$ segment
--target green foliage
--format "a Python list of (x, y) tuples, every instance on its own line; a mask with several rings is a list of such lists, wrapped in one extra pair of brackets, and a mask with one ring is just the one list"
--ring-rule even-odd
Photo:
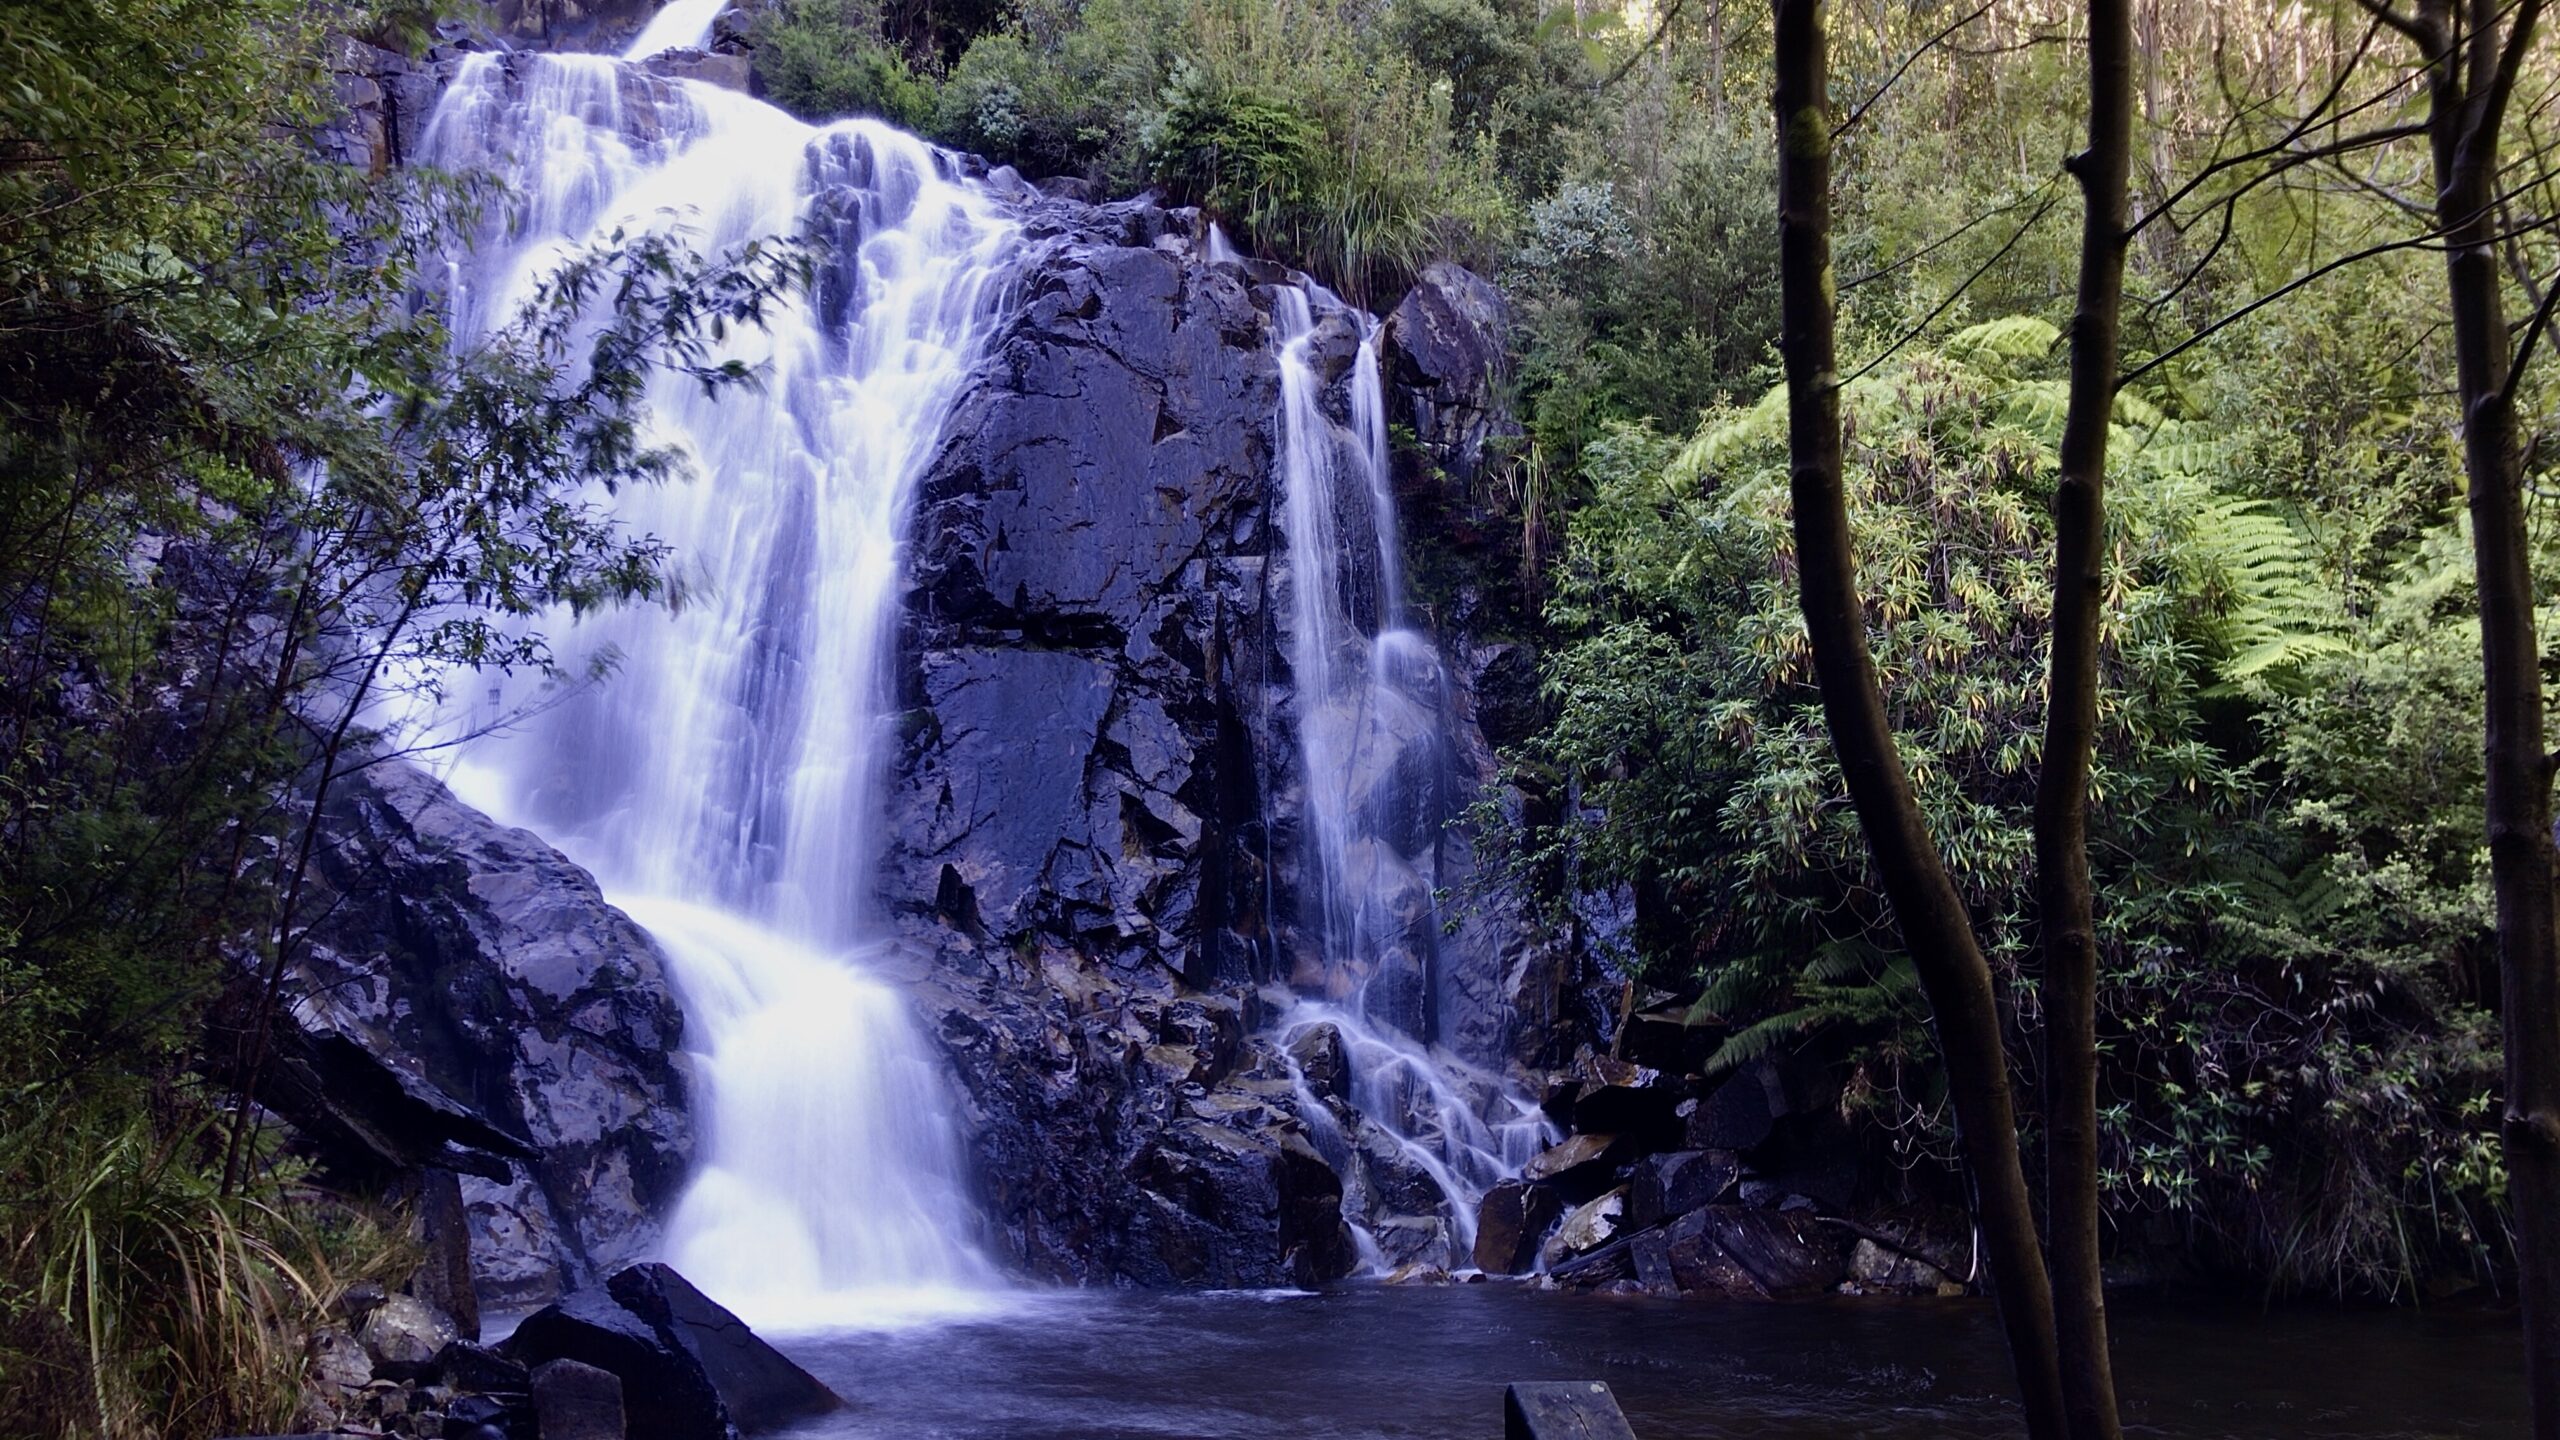
[(1225, 87), (1186, 61), (1178, 61), (1161, 97), (1163, 107), (1141, 138), (1152, 179), (1259, 234), (1278, 227), (1309, 200), (1317, 184), (1314, 172), (1321, 139), (1311, 124), (1289, 108), (1252, 91)]
[(401, 1281), (416, 1263), (401, 1228), (280, 1176), (251, 1195), (224, 1195), (195, 1162), (189, 1135), (165, 1136), (145, 1117), (106, 1132), (81, 1113), (39, 1106), (0, 1130), (0, 1162), (34, 1204), (0, 1231), (13, 1249), (6, 1293), (0, 1293), (0, 1432), (119, 1438), (288, 1431), (300, 1419), (308, 1333), (331, 1316), (356, 1280)]
[(768, 100), (803, 117), (820, 120), (855, 115), (870, 115), (909, 129), (924, 129), (935, 120), (939, 99), (933, 85), (914, 71), (903, 51), (881, 37), (879, 18), (869, 0), (795, 0), (761, 17), (755, 31), (755, 64)]
[(1574, 176), (1531, 205), (1503, 277), (1522, 309), (1525, 422), (1542, 451), (1569, 462), (1613, 421), (1648, 421), (1684, 429), (1719, 399), (1766, 383), (1777, 324), (1775, 231), (1763, 214), (1775, 181), (1769, 146), (1754, 132), (1718, 130), (1694, 123), (1679, 134), (1669, 155), (1649, 157), (1650, 174), (1613, 159), (1593, 165), (1598, 174)]
[(1482, 260), (1507, 228), (1511, 211), (1495, 165), (1497, 138), (1463, 138), (1452, 115), (1453, 89), (1395, 46), (1392, 22), (1318, 0), (1271, 6), (1232, 0), (1094, 0), (1061, 19), (1030, 15), (1019, 31), (987, 35), (969, 47), (943, 86), (936, 122), (938, 135), (1034, 173), (1076, 173), (1112, 186), (1160, 184), (1178, 201), (1206, 207), (1237, 232), (1238, 242), (1307, 269), (1353, 298), (1386, 302), (1406, 276), (1432, 257)]
[[(2221, 1259), (2294, 1284), (2396, 1285), (2412, 1266), (2409, 1245), (2474, 1257), (2494, 1205), (2477, 1108), (2492, 1055), (2479, 1019), (2431, 987), (2454, 948), (2481, 943), (2477, 815), (2437, 807), (2425, 876), (2375, 870), (2325, 829), (2385, 785), (2401, 812), (2426, 809), (2438, 783), (2477, 784), (2476, 738), (2452, 717), (2478, 690), (2449, 641), (2433, 666), (2355, 635), (2325, 595), (2315, 542), (2261, 500), (2235, 494), (2224, 427), (2170, 416), (2131, 392), (2118, 411), (2092, 818), (2108, 1075), (2109, 1203), (2122, 1218), (2156, 1208), (2186, 1217)], [(1653, 979), (1697, 994), (1691, 1020), (1722, 1030), (1714, 1066), (1736, 1065), (1829, 1028), (1857, 1039), (1850, 1095), (1947, 1158), (1924, 1011), (1830, 750), (1794, 590), (1782, 392), (1717, 413), (1684, 445), (1620, 423), (1586, 447), (1587, 501), (1574, 515), (1549, 619), (1572, 639), (1549, 662), (1555, 718), (1533, 758), (1576, 782), (1593, 819), (1528, 841), (1572, 848), (1586, 881), (1637, 888), (1640, 959)], [(1851, 382), (1845, 394), (1850, 505), (1873, 648), (1895, 733), (1929, 824), (2023, 1026), (2034, 1021), (2031, 810), (2043, 719), (2051, 499), (2060, 416), (2055, 328), (2031, 317), (1973, 326)], [(2316, 903), (2319, 895), (2426, 939), (2367, 948)], [(2372, 714), (2425, 696), (2425, 725), (2406, 732)], [(2280, 735), (2272, 764), (2256, 758), (2259, 726)], [(2468, 757), (2469, 781), (2445, 772), (2450, 743)], [(2442, 1224), (2411, 1241), (2406, 1214)]]

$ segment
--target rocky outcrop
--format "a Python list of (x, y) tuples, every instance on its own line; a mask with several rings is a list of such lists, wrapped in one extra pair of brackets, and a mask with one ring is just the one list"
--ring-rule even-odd
[[(399, 1083), (402, 1100), (419, 1112), (468, 1120), (507, 1139), (505, 1164), (471, 1163), (461, 1186), (481, 1300), (506, 1309), (535, 1304), (645, 1253), (690, 1163), (692, 1142), (680, 1011), (650, 936), (604, 901), (592, 878), (531, 833), (499, 825), (458, 802), (434, 778), (397, 761), (378, 762), (340, 779), (332, 792), (308, 903), (318, 920), (298, 953), (285, 1055), (298, 1044), (324, 1054), (359, 1052)], [(389, 1169), (413, 1158), (397, 1152), (376, 1157)], [(332, 1132), (305, 1122), (304, 1130), (325, 1140)]]
[(908, 604), (906, 751), (893, 783), (885, 899), (920, 957), (918, 992), (963, 1084), (992, 1215), (1020, 1261), (1039, 1274), (1151, 1284), (1268, 1285), (1329, 1279), (1352, 1264), (1338, 1181), (1296, 1116), (1290, 1070), (1261, 1031), (1275, 1004), (1274, 914), (1290, 902), (1264, 819), (1270, 793), (1289, 779), (1284, 677), (1274, 672), (1273, 418), (1280, 398), (1268, 317), (1273, 270), (1205, 261), (1194, 217), (1141, 202), (1098, 208), (1043, 200), (1015, 310), (920, 486)]
[[(1350, 1267), (1337, 1165), (1358, 1165), (1357, 1189), (1381, 1214), (1431, 1210), (1437, 1194), (1390, 1140), (1342, 1103), (1340, 1037), (1301, 1036), (1295, 1057), (1274, 1051), (1265, 1022), (1324, 974), (1298, 927), (1300, 781), (1285, 627), (1290, 574), (1276, 453), (1280, 396), (1272, 292), (1295, 278), (1264, 264), (1209, 261), (1197, 216), (1142, 201), (1102, 207), (1036, 200), (1033, 240), (1045, 248), (1021, 277), (1016, 309), (921, 484), (908, 603), (907, 750), (894, 780), (886, 900), (919, 955), (918, 981), (971, 1102), (979, 1158), (998, 1224), (1022, 1261), (1041, 1274), (1145, 1283), (1271, 1284), (1325, 1278)], [(1438, 945), (1447, 1049), (1494, 1074), (1534, 1055), (1562, 973), (1554, 949), (1454, 827), (1440, 838), (1430, 880), (1417, 876), (1416, 923), (1454, 922)], [(1359, 327), (1320, 303), (1314, 345), (1338, 415)], [(1481, 786), (1496, 772), (1463, 679), (1452, 698), (1461, 784)], [(1432, 1237), (1381, 1226), (1381, 1246), (1427, 1252)], [(1434, 913), (1433, 886), (1464, 898), (1446, 916)]]
[(1453, 263), (1430, 262), (1384, 321), (1382, 355), (1389, 386), (1402, 397), (1418, 445), (1448, 481), (1470, 487), (1503, 457), (1494, 452), (1521, 433), (1509, 413), (1505, 392), (1512, 372), (1509, 347), (1512, 312), (1493, 284)]
[[(1023, 188), (1030, 252), (992, 356), (961, 399), (919, 488), (911, 540), (900, 723), (880, 890), (904, 942), (904, 981), (955, 1068), (989, 1212), (1020, 1265), (1041, 1276), (1147, 1284), (1263, 1285), (1324, 1280), (1354, 1264), (1338, 1165), (1358, 1156), (1354, 1190), (1387, 1206), (1425, 1203), (1430, 1183), (1313, 1068), (1312, 1093), (1267, 1031), (1312, 957), (1296, 930), (1298, 766), (1282, 618), (1289, 581), (1275, 453), (1279, 382), (1271, 319), (1276, 267), (1209, 260), (1200, 217), (1143, 200), (1099, 207)], [(440, 1164), (477, 1172), (465, 1183), (483, 1297), (509, 1308), (540, 1302), (644, 1252), (689, 1152), (673, 1008), (653, 949), (564, 859), (392, 771), (359, 787), (332, 845), (333, 920), (306, 977), (314, 995), (351, 985), (359, 1000), (322, 1006), (310, 1034), (345, 1036), (493, 1131)], [(1560, 1060), (1557, 1019), (1578, 1012), (1566, 955), (1454, 827), (1414, 883), (1416, 925), (1436, 927), (1443, 1045), (1485, 1074)], [(1392, 384), (1448, 467), (1472, 481), (1499, 428), (1500, 301), (1475, 277), (1437, 266), (1388, 329)], [(1535, 704), (1532, 656), (1448, 630), (1456, 780), (1469, 792), (1497, 774), (1487, 727), (1516, 739)], [(354, 118), (332, 142), (376, 167), (411, 158), (451, 54), (418, 64), (351, 47), (342, 73)], [(499, 7), (495, 22), (513, 40), (589, 49), (620, 43), (637, 12), (547, 2)], [(732, 56), (666, 58), (621, 80), (628, 123), (649, 134), (670, 74), (734, 80)], [(1338, 415), (1359, 326), (1338, 306), (1318, 330)], [(541, 916), (574, 912), (592, 950), (575, 954)], [(471, 976), (449, 996), (418, 988), (426, 975)], [(1380, 1232), (1397, 1257), (1428, 1237)]]

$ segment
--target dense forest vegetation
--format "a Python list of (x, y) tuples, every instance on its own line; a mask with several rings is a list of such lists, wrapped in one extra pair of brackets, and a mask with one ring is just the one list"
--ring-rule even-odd
[[(321, 157), (335, 35), (422, 45), (436, 15), (317, 10), (272, 0), (37, 1), (0, 23), (0, 998), (0, 1433), (252, 1433), (291, 1419), (305, 1326), (345, 1285), (400, 1263), (397, 1218), (310, 1187), (231, 1099), (252, 1082), (323, 793), (384, 692), (449, 666), (542, 667), (551, 657), (511, 619), (665, 597), (669, 558), (576, 498), (585, 478), (654, 484), (677, 465), (638, 439), (641, 378), (661, 366), (738, 384), (708, 348), (802, 273), (792, 246), (707, 261), (645, 237), (562, 271), (548, 306), (459, 352), (418, 293), (485, 195), (466, 177), (364, 173)], [(2422, 92), (2384, 23), (2356, 4), (2141, 0), (2123, 370), (2112, 426), (2093, 808), (2102, 1207), (2121, 1243), (2266, 1292), (2412, 1299), (2511, 1281), (2495, 934), (2483, 800), (2481, 637)], [(1075, 176), (1105, 194), (1155, 186), (1374, 308), (1435, 259), (1493, 277), (1515, 307), (1514, 437), (1471, 498), (1509, 528), (1470, 563), (1545, 664), (1544, 729), (1505, 758), (1533, 804), (1502, 838), (1570, 925), (1577, 893), (1623, 886), (1637, 901), (1622, 963), (1722, 1036), (1718, 1066), (1797, 1046), (1838, 1055), (1850, 1105), (1917, 1194), (1950, 1194), (1957, 1142), (1927, 1006), (1834, 764), (1798, 602), (1780, 330), (1769, 7), (1669, 0), (1626, 9), (1507, 0), (777, 0), (751, 26), (769, 97), (806, 116), (872, 113), (1036, 177)], [(1837, 292), (1851, 517), (1894, 736), (1999, 985), (2022, 1097), (2036, 1095), (2040, 982), (2033, 840), (2079, 215), (2063, 159), (2083, 144), (2085, 15), (2058, 0), (1832, 6)], [(2559, 206), (2544, 140), (2560, 75), (2535, 51), (2509, 119), (2496, 254), (2529, 345), (2550, 315)], [(2551, 391), (2532, 370), (2514, 387), (2529, 487), (2553, 464)], [(2546, 682), (2560, 534), (2530, 491)]]

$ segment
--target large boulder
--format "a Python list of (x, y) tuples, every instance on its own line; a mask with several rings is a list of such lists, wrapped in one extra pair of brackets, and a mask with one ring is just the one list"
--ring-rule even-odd
[(1816, 1221), (1809, 1211), (1775, 1211), (1737, 1205), (1713, 1205), (1679, 1217), (1665, 1232), (1670, 1266), (1682, 1291), (1742, 1298), (1803, 1296), (1829, 1290), (1848, 1273), (1849, 1247), (1841, 1231)]
[(1531, 1159), (1521, 1170), (1522, 1179), (1551, 1184), (1565, 1197), (1578, 1204), (1610, 1189), (1619, 1164), (1625, 1159), (1625, 1148), (1616, 1134), (1587, 1133), (1570, 1136)]
[(1666, 1152), (1648, 1156), (1637, 1163), (1631, 1179), (1628, 1212), (1629, 1224), (1639, 1227), (1653, 1226), (1722, 1200), (1736, 1186), (1741, 1168), (1732, 1152), (1695, 1150)]
[(507, 1357), (539, 1373), (548, 1362), (568, 1360), (609, 1372), (620, 1380), (630, 1440), (720, 1440), (782, 1428), (841, 1407), (841, 1398), (754, 1335), (746, 1325), (663, 1265), (648, 1264), (619, 1271), (602, 1290), (581, 1291), (529, 1315), (500, 1349)]
[(1537, 1260), (1541, 1243), (1563, 1208), (1561, 1198), (1551, 1186), (1513, 1179), (1493, 1185), (1480, 1201), (1473, 1259), (1477, 1267), (1488, 1274), (1521, 1274), (1531, 1269)]
[(533, 1370), (528, 1380), (530, 1396), (542, 1440), (624, 1440), (628, 1433), (622, 1383), (615, 1374), (571, 1359), (554, 1359)]
[(735, 1315), (709, 1299), (669, 1266), (653, 1263), (630, 1267), (610, 1278), (606, 1292), (626, 1310), (642, 1319), (677, 1346), (708, 1378), (740, 1430), (751, 1435), (779, 1428), (840, 1408), (843, 1402), (832, 1391), (753, 1334)]
[[(347, 1077), (379, 1074), (413, 1114), (443, 1116), (440, 1163), (457, 1170), (480, 1301), (520, 1310), (603, 1274), (654, 1248), (659, 1218), (685, 1179), (693, 1146), (682, 1016), (654, 941), (604, 898), (589, 875), (530, 832), (499, 825), (457, 801), (436, 779), (405, 763), (383, 759), (340, 779), (331, 794), (306, 906), (318, 919), (295, 960), (285, 1051), (337, 1057), (316, 1073), (319, 1090), (345, 1108)], [(421, 1158), (356, 1119), (333, 1152), (397, 1168)], [(286, 1109), (299, 1124), (311, 1107)], [(286, 1065), (272, 1083), (296, 1078)]]

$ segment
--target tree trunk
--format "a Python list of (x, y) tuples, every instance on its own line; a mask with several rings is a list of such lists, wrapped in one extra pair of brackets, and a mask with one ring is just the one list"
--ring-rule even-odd
[(2540, 4), (2524, 0), (2501, 44), (2500, 0), (2474, 0), (2458, 29), (2450, 0), (2429, 0), (2420, 10), (2418, 42), (2426, 53), (2438, 223), (2443, 231), (2480, 608), (2485, 686), (2486, 815), (2501, 969), (2506, 1091), (2502, 1130), (2523, 1303), (2529, 1388), (2535, 1440), (2560, 1440), (2560, 917), (2555, 916), (2555, 881), (2560, 875), (2552, 828), (2551, 785), (2518, 435), (2509, 382), (2514, 357), (2496, 260), (2496, 192), (2507, 80), (2533, 36)]
[(1973, 934), (1968, 916), (1922, 821), (1885, 714), (1857, 588), (1846, 506), (1829, 230), (1832, 134), (1822, 0), (1775, 0), (1775, 53), (1783, 356), (1788, 386), (1791, 489), (1803, 608), (1831, 737), (1885, 889), (1929, 1000), (1976, 1199), (1991, 1279), (2018, 1374), (2029, 1434), (2037, 1440), (2061, 1440), (2068, 1432), (2061, 1396), (2052, 1302), (2022, 1168), (1993, 978)]
[(2105, 473), (2116, 386), (2126, 246), (2133, 104), (2131, 0), (2090, 0), (2089, 147), (2068, 163), (2084, 194), (2084, 222), (2076, 309), (2070, 333), (2070, 380), (2055, 501), (2055, 568), (2047, 727), (2034, 818), (2044, 983), (2048, 1243), (2063, 1394), (2075, 1440), (2120, 1440), (2112, 1377), (2101, 1275), (2095, 1009), (2098, 968), (2087, 832), (2088, 795), (2097, 721), (2098, 658), (2105, 538)]

